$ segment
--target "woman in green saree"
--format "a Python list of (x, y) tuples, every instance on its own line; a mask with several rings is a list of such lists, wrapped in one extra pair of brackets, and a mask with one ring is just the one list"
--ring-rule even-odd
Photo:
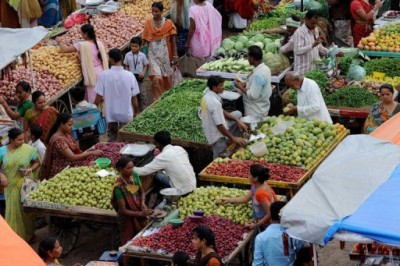
[(24, 143), (24, 134), (19, 128), (13, 128), (9, 131), (8, 135), (10, 143), (0, 148), (0, 162), (2, 170), (0, 174), (0, 184), (4, 189), (6, 208), (5, 219), (12, 229), (22, 238), (27, 241), (33, 240), (34, 237), (35, 221), (31, 216), (25, 213), (22, 208), (20, 192), (24, 181), (23, 177), (29, 173), (34, 172), (40, 167), (36, 149)]

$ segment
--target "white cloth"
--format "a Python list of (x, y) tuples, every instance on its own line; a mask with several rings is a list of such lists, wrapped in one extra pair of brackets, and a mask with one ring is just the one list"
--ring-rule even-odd
[(228, 27), (232, 28), (241, 29), (245, 29), (247, 26), (247, 20), (242, 18), (239, 14), (239, 13), (235, 12), (237, 13), (231, 13), (228, 15), (229, 17)]
[(131, 102), (131, 98), (139, 94), (139, 88), (136, 79), (132, 73), (126, 70), (124, 70), (122, 66), (112, 66), (111, 69), (103, 71), (100, 76), (95, 88), (96, 93), (104, 98), (104, 112), (107, 123), (115, 122), (122, 123), (127, 123), (133, 119), (134, 111)]
[(297, 94), (297, 111), (299, 116), (304, 118), (308, 120), (319, 120), (327, 122), (332, 124), (332, 121), (318, 85), (315, 81), (304, 77), (303, 83), (300, 89)]
[(262, 63), (257, 66), (247, 78), (246, 87), (246, 94), (243, 94), (243, 100), (245, 112), (245, 116), (252, 115), (263, 117), (267, 117), (270, 107), (270, 97), (272, 93), (271, 84), (271, 72), (268, 66)]
[(168, 145), (163, 148), (160, 154), (155, 157), (152, 162), (142, 167), (135, 167), (135, 170), (138, 174), (140, 176), (148, 175), (162, 170), (167, 174), (170, 179), (171, 186), (179, 189), (185, 194), (193, 191), (196, 187), (196, 179), (194, 171), (192, 166), (189, 160), (188, 154), (183, 148), (179, 146)]
[(92, 109), (96, 109), (98, 107), (94, 104), (90, 103), (85, 100), (82, 101), (77, 104), (76, 104), (75, 108), (77, 111), (84, 110)]
[(39, 139), (34, 142), (30, 141), (29, 140), (28, 144), (36, 149), (40, 157), (40, 161), (43, 162), (44, 160), (46, 149), (46, 147), (40, 139)]
[(324, 55), (328, 53), (328, 49), (321, 44), (313, 48), (311, 47), (315, 41), (319, 36), (319, 32), (317, 27), (313, 30), (308, 29), (305, 23), (296, 30), (292, 38), (294, 45), (294, 71), (302, 75), (310, 71), (316, 67), (313, 63), (314, 60), (320, 59), (319, 53)]
[(149, 63), (145, 54), (139, 51), (137, 55), (136, 53), (135, 56), (132, 51), (129, 51), (125, 56), (124, 61), (124, 65), (128, 66), (130, 72), (131, 72), (134, 74), (141, 74), (144, 68), (144, 66), (148, 65)]
[(228, 129), (223, 110), (221, 101), (221, 97), (210, 89), (206, 89), (206, 91), (201, 101), (201, 106), (202, 124), (203, 130), (209, 144), (213, 144), (222, 137), (225, 136), (218, 130), (217, 126), (222, 124)]

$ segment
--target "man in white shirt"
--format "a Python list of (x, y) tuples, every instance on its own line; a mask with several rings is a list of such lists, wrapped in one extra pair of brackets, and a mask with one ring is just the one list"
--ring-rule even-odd
[(188, 153), (182, 147), (171, 145), (171, 137), (169, 132), (165, 131), (159, 131), (154, 136), (154, 143), (161, 152), (148, 164), (142, 167), (134, 167), (139, 176), (143, 176), (156, 173), (155, 180), (159, 188), (164, 188), (171, 187), (179, 189), (185, 194), (192, 192), (196, 187), (196, 177), (192, 166), (189, 160)]
[(294, 70), (301, 75), (303, 75), (308, 72), (315, 68), (313, 61), (319, 59), (320, 59), (320, 54), (325, 55), (328, 53), (328, 49), (322, 45), (322, 38), (320, 37), (317, 25), (319, 18), (319, 14), (313, 10), (309, 10), (306, 14), (305, 19), (305, 23), (297, 29), (292, 38), (294, 46), (293, 48), (294, 54)]
[(269, 67), (263, 63), (263, 53), (260, 47), (253, 45), (248, 48), (248, 60), (250, 64), (256, 68), (250, 73), (247, 79), (246, 85), (236, 79), (235, 85), (243, 96), (243, 100), (245, 112), (245, 116), (252, 115), (260, 117), (267, 117), (270, 107), (270, 97), (272, 93), (271, 84), (271, 73)]
[(137, 97), (139, 90), (137, 82), (133, 74), (122, 67), (122, 52), (118, 49), (111, 49), (109, 52), (110, 64), (113, 66), (108, 70), (103, 71), (99, 77), (94, 91), (97, 93), (95, 103), (98, 106), (104, 99), (104, 111), (108, 129), (108, 141), (111, 142), (116, 141), (118, 130), (127, 123), (133, 119), (134, 115), (137, 115), (139, 111), (139, 107)]
[[(231, 113), (224, 110), (223, 111), (220, 94), (224, 91), (224, 80), (218, 76), (212, 76), (208, 78), (207, 85), (208, 86), (201, 101), (201, 106), (202, 124), (203, 130), (209, 144), (213, 145), (213, 158), (219, 157), (217, 156), (227, 148), (227, 137), (232, 142), (241, 146), (246, 145), (246, 140), (240, 137), (240, 129), (247, 130), (248, 126), (239, 120), (242, 116), (241, 111), (235, 111)], [(229, 120), (227, 124), (226, 119)]]
[(299, 117), (302, 117), (308, 120), (319, 120), (327, 122), (332, 124), (332, 120), (330, 116), (322, 95), (319, 87), (317, 83), (313, 80), (304, 77), (295, 72), (288, 72), (285, 77), (285, 82), (287, 86), (297, 90), (297, 105), (289, 110), (286, 114), (290, 115), (297, 112)]

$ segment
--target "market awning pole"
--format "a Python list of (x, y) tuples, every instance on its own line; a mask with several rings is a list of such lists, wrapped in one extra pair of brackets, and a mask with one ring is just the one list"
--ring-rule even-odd
[(318, 266), (318, 260), (317, 255), (316, 244), (314, 244), (312, 245), (313, 249), (313, 254), (314, 266)]
[(301, 0), (301, 7), (300, 5), (301, 10), (300, 8), (301, 12), (305, 11), (302, 9), (304, 8), (303, 4), (303, 0)]
[(32, 57), (30, 52), (29, 51), (28, 49), (27, 54), (28, 52), (29, 62), (31, 75), (32, 81), (33, 91), (36, 91), (35, 80), (33, 68), (32, 61)]

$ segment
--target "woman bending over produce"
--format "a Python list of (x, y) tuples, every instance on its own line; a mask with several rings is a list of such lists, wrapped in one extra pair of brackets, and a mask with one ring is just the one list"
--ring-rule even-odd
[(92, 155), (94, 156), (98, 156), (102, 155), (102, 151), (98, 150), (87, 151), (82, 153), (78, 146), (76, 142), (73, 138), (71, 133), (72, 129), (73, 121), (70, 115), (66, 113), (63, 113), (58, 115), (56, 122), (50, 131), (48, 145), (45, 155), (45, 160), (42, 165), (41, 174), (42, 179), (48, 179), (52, 177), (58, 173), (68, 165), (76, 161), (83, 160)]
[(150, 78), (152, 82), (152, 91), (153, 101), (157, 100), (163, 93), (172, 87), (172, 78), (173, 70), (171, 66), (175, 67), (178, 59), (177, 52), (176, 42), (175, 38), (177, 33), (176, 28), (171, 20), (162, 17), (163, 5), (161, 2), (156, 2), (152, 4), (152, 12), (153, 18), (148, 20), (145, 24), (143, 32), (144, 45), (148, 45), (148, 58), (150, 69)]
[(246, 203), (251, 200), (252, 202), (253, 213), (253, 217), (256, 221), (255, 223), (251, 222), (246, 225), (252, 229), (259, 226), (262, 230), (266, 228), (269, 223), (271, 217), (270, 214), (270, 204), (277, 200), (275, 193), (271, 187), (265, 182), (269, 180), (269, 169), (259, 164), (254, 164), (250, 166), (249, 180), (251, 184), (251, 188), (250, 192), (246, 195), (241, 197), (235, 198), (221, 198), (222, 203)]
[(373, 105), (364, 125), (364, 133), (369, 134), (389, 119), (400, 111), (400, 104), (394, 101), (393, 98), (394, 91), (393, 87), (389, 84), (382, 84), (379, 90), (381, 101)]
[(24, 180), (23, 176), (36, 171), (41, 166), (38, 158), (36, 149), (24, 143), (24, 134), (20, 129), (14, 128), (7, 133), (10, 140), (8, 144), (0, 148), (0, 166), (3, 170), (0, 174), (0, 184), (4, 189), (6, 208), (5, 219), (14, 232), (26, 241), (34, 241), (35, 220), (23, 211), (21, 201), (21, 195), (20, 193)]
[(94, 103), (96, 95), (94, 89), (97, 80), (99, 76), (103, 71), (103, 70), (108, 69), (108, 62), (106, 50), (102, 42), (96, 39), (96, 36), (94, 28), (91, 24), (84, 24), (81, 28), (81, 35), (84, 41), (78, 42), (73, 44), (73, 46), (67, 46), (63, 44), (60, 44), (60, 48), (62, 52), (73, 52), (78, 51), (81, 62), (82, 72), (84, 79), (84, 84), (86, 87), (86, 97), (89, 103)]
[(35, 106), (34, 105), (30, 99), (31, 93), (31, 87), (29, 83), (25, 81), (20, 81), (16, 86), (16, 95), (19, 101), (16, 111), (14, 111), (10, 108), (5, 99), (1, 96), (0, 97), (0, 103), (4, 108), (7, 114), (11, 119), (16, 120), (24, 117), (25, 114), (27, 110), (32, 108)]
[[(125, 243), (128, 241), (143, 229), (147, 223), (147, 216), (154, 212), (146, 207), (145, 202), (145, 194), (139, 177), (135, 171), (134, 173), (134, 163), (127, 157), (121, 157), (116, 164), (116, 169), (120, 172), (120, 176), (116, 181), (113, 192), (111, 201), (114, 208), (117, 212), (121, 220), (121, 243)], [(124, 265), (128, 265), (128, 261), (124, 261)]]
[[(46, 106), (46, 99), (44, 93), (40, 91), (36, 91), (32, 93), (32, 100), (34, 107), (26, 111), (24, 117), (24, 132), (28, 132), (29, 127), (33, 124), (39, 126), (43, 129), (43, 134), (41, 138), (42, 142), (47, 143), (47, 138), (49, 134), (50, 129), (54, 124), (57, 118), (58, 111), (54, 107), (50, 106)], [(28, 133), (26, 134), (26, 143), (29, 139)]]
[(215, 234), (211, 229), (206, 226), (197, 226), (193, 231), (193, 236), (192, 243), (197, 252), (194, 265), (197, 266), (219, 266), (223, 265), (222, 260), (218, 254), (215, 242)]

